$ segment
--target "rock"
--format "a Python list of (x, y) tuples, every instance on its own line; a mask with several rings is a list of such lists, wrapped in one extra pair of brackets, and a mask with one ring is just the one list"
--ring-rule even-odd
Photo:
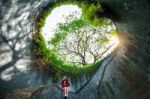
[(26, 88), (22, 89), (18, 89), (13, 91), (9, 93), (5, 96), (4, 95), (4, 99), (30, 99), (30, 98), (35, 91), (35, 89), (31, 88)]

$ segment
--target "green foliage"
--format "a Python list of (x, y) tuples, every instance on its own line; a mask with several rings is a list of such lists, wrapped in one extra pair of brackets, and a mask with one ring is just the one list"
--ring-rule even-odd
[(35, 41), (39, 44), (38, 47), (38, 49), (34, 49), (34, 54), (42, 55), (42, 59), (40, 56), (40, 60), (35, 64), (38, 65), (43, 65), (38, 67), (43, 68), (41, 67), (45, 64), (46, 65), (51, 64), (48, 66), (52, 66), (53, 68), (51, 72), (56, 76), (63, 74), (73, 76), (80, 76), (84, 74), (91, 74), (95, 73), (95, 72), (100, 65), (104, 59), (101, 60), (93, 64), (90, 64), (86, 66), (82, 66), (82, 67), (78, 65), (71, 64), (67, 64), (58, 57), (57, 53), (52, 50), (50, 50), (44, 45), (46, 45), (44, 39), (41, 34), (41, 32), (38, 36), (37, 34), (34, 40)]
[(102, 45), (103, 45), (109, 42), (109, 39), (106, 37), (101, 37), (95, 40), (100, 43)]
[[(75, 1), (69, 2), (70, 1), (66, 1), (64, 2), (60, 2), (53, 4), (51, 5), (53, 5), (50, 9), (46, 9), (45, 11), (41, 13), (41, 15), (40, 19), (37, 24), (38, 25), (37, 29), (39, 33), (33, 35), (33, 40), (35, 43), (34, 47), (33, 48), (33, 53), (38, 59), (37, 63), (34, 65), (39, 65), (40, 68), (42, 68), (44, 64), (44, 66), (50, 66), (52, 71), (53, 75), (58, 76), (62, 74), (65, 74), (73, 76), (81, 76), (84, 74), (91, 74), (95, 73), (95, 72), (104, 59), (101, 60), (93, 64), (90, 64), (82, 67), (77, 65), (71, 64), (67, 64), (59, 57), (58, 56), (56, 51), (48, 49), (46, 46), (45, 41), (41, 33), (39, 32), (42, 27), (44, 26), (46, 18), (51, 12), (53, 8), (57, 7), (64, 4), (70, 4), (79, 5), (79, 7), (81, 7), (83, 11), (83, 18), (76, 20), (68, 24), (64, 25), (61, 25), (60, 23), (59, 29), (60, 27), (60, 31), (57, 32), (54, 37), (49, 43), (54, 44), (52, 45), (57, 45), (61, 40), (65, 38), (68, 32), (68, 31), (73, 30), (77, 28), (80, 28), (87, 25), (102, 26), (102, 24), (106, 23), (106, 19), (105, 18), (99, 19), (97, 15), (97, 12), (102, 10), (101, 6), (97, 4), (96, 5), (94, 4), (87, 3)], [(108, 40), (104, 39), (103, 42), (104, 42)]]
[(98, 17), (98, 13), (102, 12), (102, 8), (100, 4), (99, 3), (95, 4), (93, 3), (89, 3), (85, 4), (84, 2), (82, 3), (81, 4), (80, 2), (79, 7), (81, 7), (83, 12), (83, 16), (88, 22), (90, 24), (94, 26), (100, 26), (100, 27), (106, 24), (107, 24), (108, 19), (106, 18), (100, 18)]
[(81, 18), (82, 19), (78, 19), (74, 20), (71, 22), (65, 25), (64, 24), (60, 24), (59, 29), (60, 27), (60, 30), (68, 32), (71, 30), (77, 29), (82, 27), (88, 25), (87, 21)]
[(66, 37), (67, 33), (68, 32), (57, 32), (59, 33), (55, 33), (54, 39), (53, 37), (51, 41), (49, 41), (49, 44), (53, 44), (55, 46), (63, 39)]
[(54, 36), (55, 37), (50, 40), (52, 41), (49, 41), (49, 44), (53, 44), (55, 47), (61, 40), (65, 39), (65, 38), (69, 32), (78, 29), (84, 26), (87, 26), (89, 24), (85, 21), (87, 20), (81, 19), (76, 19), (78, 20), (74, 20), (71, 22), (66, 24), (62, 23), (64, 24), (59, 24), (59, 27), (57, 28), (59, 28), (56, 32)]
[(111, 31), (111, 35), (117, 37), (118, 35), (116, 29), (114, 29)]
[(56, 4), (56, 6), (65, 5), (70, 4), (74, 5), (78, 5), (82, 10), (82, 14), (83, 18), (87, 20), (90, 25), (97, 26), (101, 26), (105, 24), (107, 24), (107, 19), (105, 18), (99, 18), (98, 15), (99, 12), (102, 12), (102, 6), (98, 3), (93, 3), (93, 1), (92, 0), (84, 1), (85, 0), (80, 1), (76, 0), (71, 1), (69, 0), (64, 1), (66, 2), (62, 1)]

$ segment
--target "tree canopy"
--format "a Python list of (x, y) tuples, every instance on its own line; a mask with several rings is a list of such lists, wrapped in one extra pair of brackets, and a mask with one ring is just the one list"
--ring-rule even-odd
[[(115, 29), (111, 21), (107, 19), (107, 23), (100, 27), (96, 27), (89, 24), (88, 23), (84, 18), (79, 18), (81, 19), (76, 19), (69, 23), (65, 22), (67, 23), (59, 24), (59, 25), (54, 36), (49, 42), (51, 49), (53, 49), (66, 63), (73, 64), (77, 64), (83, 66), (89, 64), (94, 63), (101, 59), (101, 58), (113, 45), (114, 44), (109, 44), (111, 32)], [(70, 15), (69, 17), (71, 18), (72, 16)], [(104, 20), (105, 22), (105, 19)]]
[[(74, 0), (70, 2), (64, 1), (63, 0), (60, 2), (52, 3), (50, 7), (43, 10), (43, 12), (37, 17), (36, 22), (37, 22), (36, 27), (37, 30), (35, 34), (33, 34), (33, 44), (32, 53), (34, 57), (33, 65), (40, 69), (46, 70), (56, 77), (60, 76), (61, 75), (80, 76), (86, 74), (92, 74), (96, 72), (100, 65), (107, 57), (111, 52), (109, 52), (109, 51), (116, 42), (112, 43), (112, 36), (116, 34), (116, 30), (110, 19), (103, 17), (104, 18), (99, 18), (97, 14), (103, 11), (103, 10), (100, 4), (89, 0), (85, 2), (84, 1)], [(49, 21), (46, 20), (51, 16), (55, 9), (57, 15), (61, 15), (61, 13), (65, 13), (64, 10), (56, 11), (56, 8), (62, 7), (67, 5), (68, 6), (77, 6), (82, 10), (82, 14), (77, 12), (71, 13), (68, 17), (64, 16), (66, 19), (65, 23), (58, 23), (56, 28), (54, 25), (53, 26), (53, 22), (57, 22), (57, 21), (62, 18), (59, 17), (59, 19), (55, 17)], [(53, 32), (49, 29), (53, 27), (57, 29)], [(46, 26), (46, 33), (42, 31), (45, 26)], [(45, 25), (48, 23), (52, 23), (52, 24), (47, 26)], [(51, 39), (50, 36), (51, 34), (54, 34)], [(75, 17), (76, 14), (78, 14), (78, 17)]]

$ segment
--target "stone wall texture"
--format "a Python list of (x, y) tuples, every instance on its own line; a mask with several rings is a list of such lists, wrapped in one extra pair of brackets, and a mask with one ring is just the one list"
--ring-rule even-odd
[[(89, 83), (78, 93), (69, 93), (69, 99), (150, 99), (150, 0), (98, 0), (102, 5), (105, 8), (106, 16), (112, 19), (117, 29), (119, 37), (120, 42), (118, 47), (110, 57), (105, 61)], [(1, 0), (0, 3), (0, 96), (5, 96), (6, 99), (23, 99), (19, 94), (16, 98), (16, 93), (20, 94), (23, 96), (32, 96), (29, 98), (38, 99), (62, 99), (62, 91), (54, 85), (50, 86), (40, 87), (42, 85), (47, 85), (51, 82), (47, 81), (43, 82), (43, 75), (31, 69), (31, 55), (30, 51), (32, 43), (31, 41), (32, 37), (33, 29), (32, 30), (34, 17), (39, 10), (45, 5), (52, 1), (48, 0)], [(22, 91), (22, 93), (18, 93), (17, 90)], [(28, 87), (34, 88), (32, 89)], [(12, 92), (12, 90), (16, 90)], [(10, 92), (10, 94), (6, 94)]]

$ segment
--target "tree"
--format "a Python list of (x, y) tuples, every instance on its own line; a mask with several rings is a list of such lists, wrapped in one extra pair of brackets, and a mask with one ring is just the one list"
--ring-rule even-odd
[[(103, 54), (104, 54), (113, 46), (111, 45), (108, 46), (106, 43), (110, 42), (109, 41), (108, 35), (104, 33), (109, 30), (107, 29), (101, 29), (106, 27), (99, 28), (97, 27), (88, 26), (84, 26), (84, 27), (74, 30), (67, 34), (65, 38), (60, 41), (54, 48), (57, 53), (68, 63), (78, 64), (84, 66), (82, 65), (86, 65), (90, 63), (94, 63), (100, 59)], [(106, 47), (107, 46), (109, 47)]]

